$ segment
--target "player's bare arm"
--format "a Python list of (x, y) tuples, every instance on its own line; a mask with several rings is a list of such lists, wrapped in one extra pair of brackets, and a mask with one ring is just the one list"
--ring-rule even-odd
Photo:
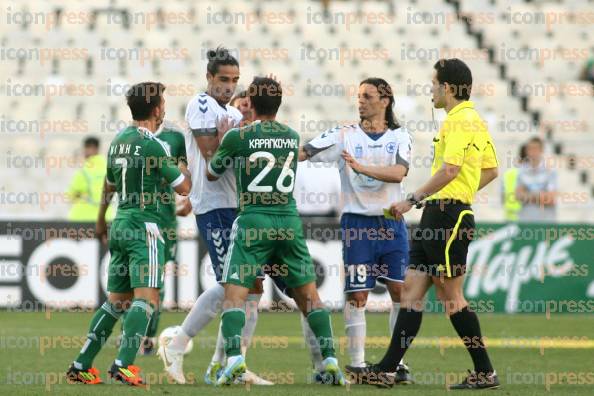
[(525, 186), (519, 185), (516, 189), (515, 195), (518, 200), (524, 204), (534, 204), (544, 206), (550, 206), (555, 204), (556, 192), (552, 191), (531, 193)]
[(108, 183), (106, 178), (104, 182), (101, 198), (98, 216), (96, 224), (96, 238), (100, 240), (103, 244), (107, 244), (107, 225), (105, 219), (106, 213), (113, 196), (116, 190), (115, 185)]
[(219, 177), (214, 175), (207, 170), (206, 176), (208, 181), (214, 181), (218, 180)]
[(208, 136), (201, 135), (197, 136), (193, 136), (196, 142), (202, 155), (204, 156), (207, 161), (211, 159), (219, 145), (222, 138), (227, 131), (232, 128), (232, 121), (227, 117), (223, 117), (217, 124), (217, 130), (216, 135)]
[(298, 161), (301, 162), (307, 160), (309, 157), (307, 153), (302, 146), (299, 147), (298, 156)]
[[(413, 196), (416, 201), (420, 201), (429, 196), (440, 191), (442, 189), (455, 179), (460, 171), (461, 167), (447, 163), (444, 163), (441, 169), (434, 174), (427, 182), (413, 193)], [(412, 208), (413, 204), (410, 200), (404, 200), (399, 202), (392, 204), (390, 208), (391, 213), (397, 218), (400, 218), (403, 214), (407, 212)]]
[(347, 151), (343, 151), (341, 155), (347, 165), (356, 172), (357, 172), (381, 181), (391, 183), (399, 183), (403, 180), (409, 170), (403, 165), (398, 164), (389, 166), (381, 166), (365, 165), (360, 163), (351, 155)]
[(480, 190), (498, 177), (498, 169), (499, 168), (496, 167), (492, 168), (485, 168), (481, 169), (481, 175), (478, 190)]

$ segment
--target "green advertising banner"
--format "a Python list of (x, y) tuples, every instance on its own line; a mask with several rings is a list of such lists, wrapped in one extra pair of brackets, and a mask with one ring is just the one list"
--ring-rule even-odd
[(468, 257), (468, 268), (464, 289), (466, 297), (478, 311), (517, 313), (594, 313), (594, 226), (583, 224), (509, 224), (480, 224), (477, 228), (474, 241), (470, 245)]

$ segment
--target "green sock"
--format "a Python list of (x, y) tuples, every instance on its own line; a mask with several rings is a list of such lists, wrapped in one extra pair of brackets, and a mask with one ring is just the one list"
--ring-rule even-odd
[[(149, 337), (156, 337), (160, 318), (160, 305), (159, 307), (153, 314), (150, 321), (148, 330), (146, 336)], [(159, 292), (160, 301), (162, 304), (164, 297), (164, 288), (161, 288)]]
[(308, 322), (312, 331), (315, 335), (319, 343), (323, 359), (329, 357), (335, 357), (334, 341), (333, 338), (331, 320), (329, 311), (322, 309), (315, 309), (308, 314), (307, 317)]
[(126, 367), (133, 364), (142, 339), (146, 335), (149, 323), (154, 310), (152, 306), (148, 301), (141, 299), (134, 299), (126, 315), (122, 340), (117, 357), (116, 362), (119, 366)]
[(107, 300), (95, 313), (91, 321), (89, 331), (87, 335), (87, 339), (74, 363), (75, 367), (82, 370), (86, 370), (90, 368), (94, 359), (106, 342), (119, 318), (122, 314), (122, 310), (117, 309)]
[(241, 336), (245, 322), (245, 311), (240, 308), (232, 308), (224, 311), (221, 316), (221, 327), (224, 343), (225, 352), (228, 357), (241, 355)]

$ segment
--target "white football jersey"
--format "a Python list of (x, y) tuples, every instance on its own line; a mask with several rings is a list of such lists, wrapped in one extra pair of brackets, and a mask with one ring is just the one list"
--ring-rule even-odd
[(403, 183), (387, 183), (355, 172), (347, 166), (340, 155), (344, 149), (363, 165), (383, 166), (402, 165), (408, 169), (411, 161), (412, 139), (409, 133), (403, 127), (393, 130), (389, 129), (382, 134), (366, 134), (359, 125), (355, 124), (331, 129), (321, 134), (306, 144), (304, 148), (312, 162), (338, 162), (342, 189), (343, 213), (351, 213), (372, 216), (383, 215), (383, 209), (390, 207), (391, 203), (404, 199), (405, 195)]
[(204, 92), (195, 96), (188, 104), (185, 117), (188, 124), (188, 130), (185, 135), (186, 148), (188, 160), (188, 166), (192, 179), (192, 187), (189, 197), (194, 214), (203, 214), (215, 209), (237, 207), (237, 200), (235, 178), (233, 169), (229, 169), (216, 181), (207, 181), (206, 176), (207, 164), (199, 149), (194, 136), (213, 136), (217, 134), (217, 124), (224, 117), (230, 117), (235, 123), (232, 127), (239, 126), (242, 116), (239, 110), (229, 105), (222, 106), (213, 98)]

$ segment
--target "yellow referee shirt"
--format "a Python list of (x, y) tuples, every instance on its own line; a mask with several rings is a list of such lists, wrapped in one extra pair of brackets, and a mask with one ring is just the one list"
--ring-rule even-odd
[(473, 101), (464, 101), (450, 110), (438, 134), (433, 140), (433, 159), (431, 173), (432, 175), (442, 168), (444, 162), (461, 167), (460, 171), (456, 177), (440, 191), (432, 195), (428, 199), (458, 200), (468, 204), (472, 204), (480, 182), (481, 169), (498, 167), (495, 147), (486, 125), (475, 109)]

